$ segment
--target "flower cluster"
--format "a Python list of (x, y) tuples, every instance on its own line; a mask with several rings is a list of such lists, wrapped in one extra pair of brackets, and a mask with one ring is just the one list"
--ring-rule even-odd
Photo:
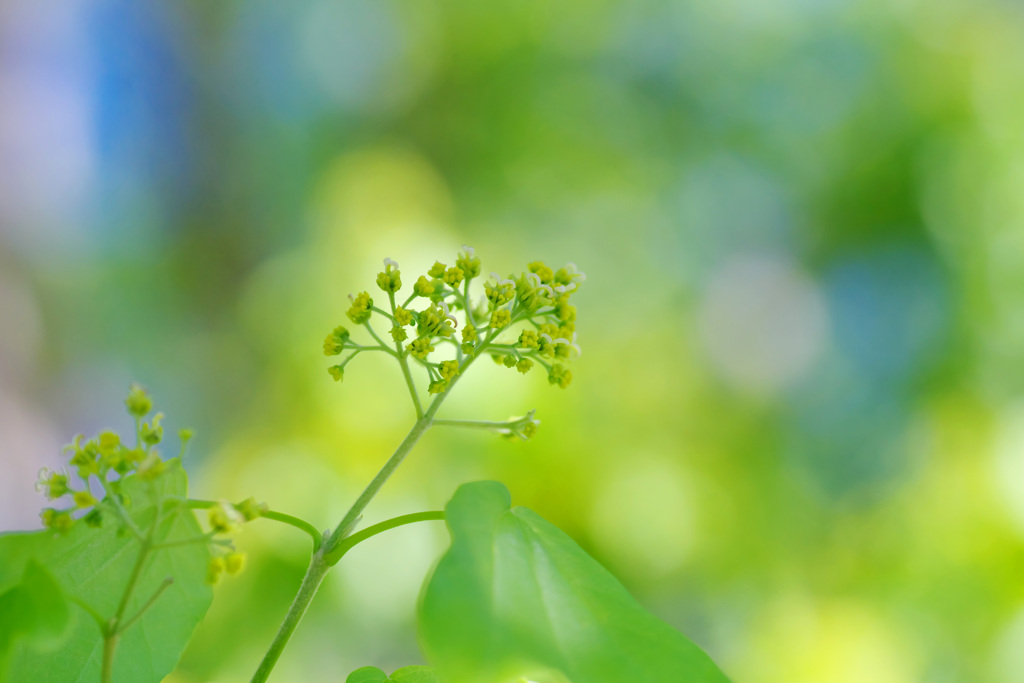
[[(354, 325), (364, 326), (377, 345), (364, 345), (353, 342), (346, 327), (338, 327), (323, 341), (326, 356), (348, 355), (341, 362), (327, 369), (335, 381), (342, 381), (346, 365), (361, 352), (382, 351), (398, 359), (405, 371), (410, 361), (427, 370), (429, 394), (445, 394), (476, 358), (488, 354), (499, 364), (525, 374), (538, 365), (546, 370), (549, 382), (565, 389), (573, 379), (567, 364), (581, 353), (576, 340), (576, 307), (569, 301), (586, 277), (572, 263), (556, 270), (539, 261), (530, 263), (525, 272), (503, 278), (493, 273), (483, 283), (483, 295), (474, 302), (471, 284), (481, 277), (481, 264), (473, 249), (465, 246), (451, 265), (438, 261), (416, 279), (407, 298), (399, 303), (396, 296), (403, 286), (399, 265), (390, 259), (384, 260), (384, 270), (377, 275), (377, 287), (386, 295), (388, 310), (376, 306), (369, 292), (364, 291), (352, 296), (347, 316)], [(373, 328), (374, 315), (386, 324), (392, 342), (386, 343)]]
[[(110, 510), (121, 511), (130, 503), (121, 489), (121, 478), (133, 474), (148, 480), (158, 479), (165, 471), (166, 465), (156, 448), (163, 440), (162, 412), (149, 417), (153, 407), (151, 397), (138, 385), (131, 388), (125, 403), (128, 413), (134, 418), (136, 426), (135, 444), (129, 445), (114, 431), (103, 431), (89, 440), (80, 434), (62, 450), (66, 454), (70, 454), (69, 465), (78, 477), (74, 479), (67, 468), (57, 472), (44, 468), (40, 471), (36, 489), (52, 501), (67, 500), (68, 504), (61, 508), (45, 508), (40, 517), (46, 527), (58, 533), (66, 533), (78, 518), (90, 526), (99, 527)], [(184, 429), (179, 432), (182, 452), (192, 436), (192, 431)], [(103, 492), (99, 500), (93, 492), (98, 490)], [(111, 504), (104, 507), (100, 500)]]
[(247, 558), (245, 554), (235, 550), (231, 540), (219, 537), (238, 532), (244, 523), (257, 519), (268, 513), (269, 507), (264, 503), (260, 503), (251, 497), (241, 502), (233, 504), (227, 501), (207, 502), (202, 503), (209, 506), (207, 518), (209, 528), (208, 537), (214, 553), (208, 564), (207, 579), (208, 583), (215, 584), (224, 572), (234, 576), (243, 570)]

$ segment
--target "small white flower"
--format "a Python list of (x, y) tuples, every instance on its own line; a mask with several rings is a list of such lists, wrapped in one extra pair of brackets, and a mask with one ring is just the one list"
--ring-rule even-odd
[(496, 281), (496, 287), (505, 286), (515, 286), (515, 282), (510, 279), (502, 279), (497, 273), (493, 272), (489, 276)]
[(443, 315), (446, 319), (450, 320), (454, 328), (458, 328), (458, 322), (454, 315), (450, 313), (450, 311), (447, 303), (443, 299), (440, 303)]
[(385, 266), (385, 270), (387, 271), (389, 267), (395, 269), (399, 269), (399, 264), (393, 260), (389, 258), (384, 258), (383, 262)]
[(50, 469), (46, 467), (42, 467), (38, 473), (38, 479), (35, 485), (35, 490), (40, 493), (43, 493), (48, 487), (48, 483), (51, 473)]
[(580, 347), (576, 342), (577, 338), (577, 333), (573, 332), (569, 345), (576, 351), (577, 357), (582, 356), (582, 351)]
[(572, 281), (579, 280), (580, 283), (586, 280), (586, 274), (578, 269), (575, 263), (570, 262), (566, 264), (565, 268), (570, 274)]

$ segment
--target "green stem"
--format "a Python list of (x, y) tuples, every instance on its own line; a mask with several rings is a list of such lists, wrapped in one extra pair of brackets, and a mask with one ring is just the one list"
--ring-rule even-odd
[[(265, 683), (310, 604), (331, 565), (326, 560), (327, 556), (336, 560), (337, 551), (365, 508), (432, 424), (434, 416), (459, 379), (476, 357), (465, 359), (460, 369), (460, 374), (453, 378), (447, 390), (437, 396), (418, 420), (393, 454), (355, 502), (342, 520), (312, 557), (304, 579), (272, 643), (250, 683)], [(478, 353), (483, 351), (500, 331), (494, 330), (489, 333), (478, 347)]]
[(345, 538), (325, 557), (326, 561), (333, 566), (352, 548), (362, 542), (378, 534), (400, 526), (423, 521), (445, 520), (445, 511), (430, 511), (428, 512), (414, 513), (401, 516), (379, 523)]
[[(286, 524), (303, 531), (309, 535), (313, 542), (313, 552), (317, 551), (321, 544), (323, 535), (316, 527), (309, 522), (297, 517), (272, 510), (268, 510), (259, 517)], [(189, 499), (185, 502), (190, 509), (208, 509), (220, 504), (216, 501), (196, 499)]]
[(421, 437), (429, 428), (434, 415), (440, 406), (446, 394), (440, 394), (430, 405), (422, 418), (418, 420), (397, 449), (362, 493), (329, 537), (325, 544), (328, 553), (331, 553), (365, 508), (402, 462)]
[(105, 636), (104, 643), (102, 664), (101, 677), (101, 683), (109, 683), (112, 679), (114, 657), (120, 636), (113, 634)]
[(390, 349), (385, 343), (375, 332), (368, 321), (364, 325), (371, 335), (378, 343), (380, 349), (397, 358), (398, 357), (395, 352)]
[[(397, 357), (409, 392), (413, 402), (416, 414), (418, 420), (422, 419), (424, 414), (422, 406), (418, 395), (415, 386), (408, 363), (407, 355), (404, 351), (402, 342), (396, 341)], [(389, 296), (392, 312), (396, 310), (394, 294), (389, 292)]]
[(272, 511), (267, 511), (260, 516), (262, 518), (290, 525), (304, 531), (310, 536), (313, 543), (313, 552), (319, 551), (322, 542), (323, 536), (322, 532), (308, 522), (299, 518), (283, 513)]
[(311, 561), (298, 592), (272, 643), (252, 679), (252, 683), (263, 683), (268, 679), (273, 669), (316, 593), (330, 567), (324, 560), (322, 549), (312, 556)]
[(337, 548), (359, 517), (361, 513), (409, 452), (430, 425), (430, 421), (442, 402), (444, 393), (436, 398), (422, 418), (418, 419), (408, 434), (384, 466), (362, 493), (330, 536), (312, 557), (305, 577), (275, 637), (252, 679), (252, 683), (265, 683), (295, 630), (308, 608), (331, 564), (326, 561), (326, 556), (334, 556)]
[(508, 429), (520, 423), (522, 419), (499, 422), (489, 421), (455, 420), (433, 420), (433, 426), (446, 426), (487, 429), (494, 430)]
[(156, 544), (150, 547), (153, 551), (196, 544), (201, 544), (231, 546), (231, 541), (224, 539), (218, 539), (214, 538), (215, 532), (210, 532), (203, 535)]
[(113, 660), (119, 640), (120, 630), (119, 626), (135, 587), (139, 580), (146, 560), (150, 551), (150, 538), (148, 537), (141, 542), (142, 546), (119, 605), (115, 614), (107, 623), (104, 633), (104, 647), (101, 677), (101, 683), (111, 683), (113, 672)]
[[(104, 650), (101, 674), (101, 683), (110, 683), (113, 672), (113, 661), (120, 635), (123, 631), (122, 623), (126, 609), (141, 577), (146, 561), (155, 546), (153, 542), (162, 520), (163, 497), (153, 484), (150, 489), (155, 501), (154, 517), (145, 536), (140, 539), (140, 551), (115, 614), (107, 623), (104, 633)], [(163, 590), (162, 587), (141, 610), (147, 609)], [(112, 497), (120, 510), (120, 504), (114, 495)], [(131, 523), (130, 517), (124, 512), (125, 519)], [(128, 621), (133, 622), (137, 616)], [(137, 529), (133, 523), (132, 528)]]
[(123, 505), (118, 498), (118, 494), (110, 491), (110, 485), (105, 476), (101, 472), (97, 477), (104, 489), (105, 495), (105, 500), (109, 499), (121, 520), (137, 539), (142, 542), (145, 537), (141, 530), (128, 514)]

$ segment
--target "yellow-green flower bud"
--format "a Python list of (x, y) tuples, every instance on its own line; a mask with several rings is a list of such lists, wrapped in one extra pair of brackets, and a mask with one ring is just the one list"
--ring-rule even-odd
[(448, 387), (449, 382), (446, 380), (440, 380), (431, 382), (428, 388), (428, 393), (433, 394), (439, 394), (444, 392)]
[(208, 584), (213, 585), (219, 581), (221, 574), (226, 570), (226, 563), (223, 557), (219, 556), (215, 556), (210, 559), (208, 563), (206, 580)]
[(550, 284), (554, 278), (554, 273), (552, 269), (540, 261), (539, 261), (528, 264), (529, 271), (538, 275), (542, 284)]
[(430, 339), (426, 337), (422, 337), (415, 340), (410, 344), (409, 348), (410, 352), (413, 356), (422, 360), (426, 359), (429, 353), (435, 350), (431, 344)]
[(120, 445), (120, 437), (115, 433), (111, 431), (103, 431), (98, 436), (98, 444), (97, 446), (99, 453), (106, 455), (115, 451)]
[(585, 274), (577, 270), (576, 264), (568, 263), (566, 266), (558, 270), (554, 275), (554, 282), (564, 286), (573, 285), (577, 286), (586, 279)]
[(463, 329), (461, 334), (462, 336), (462, 341), (466, 343), (473, 342), (477, 342), (477, 331), (475, 327), (471, 324), (467, 324)]
[(391, 328), (390, 333), (392, 337), (395, 342), (403, 342), (408, 338), (408, 334), (405, 328), (398, 325), (396, 325)]
[(503, 359), (503, 365), (508, 368), (514, 368), (517, 364), (517, 360), (515, 356), (511, 355), (506, 355)]
[(448, 311), (447, 304), (442, 302), (438, 304), (432, 304), (426, 309), (419, 313), (417, 330), (420, 337), (432, 337), (436, 336), (449, 337), (454, 333), (453, 318)]
[(428, 297), (434, 293), (434, 287), (431, 280), (424, 276), (420, 276), (414, 285), (414, 294), (421, 297)]
[(471, 356), (475, 353), (475, 342), (465, 342), (461, 344), (461, 348), (464, 354)]
[(125, 400), (125, 404), (127, 409), (130, 414), (136, 417), (143, 417), (149, 413), (152, 409), (152, 400), (145, 390), (137, 384), (133, 384), (130, 389), (128, 396)]
[(521, 436), (525, 439), (529, 439), (533, 437), (536, 433), (537, 429), (537, 425), (535, 421), (531, 421), (522, 426), (520, 432)]
[(166, 471), (166, 464), (159, 456), (156, 452), (152, 452), (139, 464), (137, 470), (140, 477), (147, 480), (153, 480), (157, 478)]
[(163, 428), (160, 424), (164, 416), (163, 413), (157, 413), (153, 418), (152, 422), (148, 424), (143, 424), (140, 431), (140, 435), (143, 442), (149, 446), (155, 446), (161, 442), (163, 435)]
[(439, 261), (435, 261), (435, 264), (429, 269), (427, 273), (430, 277), (435, 279), (443, 277), (444, 274), (447, 268), (447, 266)]
[(35, 487), (37, 491), (42, 493), (50, 500), (54, 500), (63, 496), (71, 492), (69, 485), (69, 478), (67, 474), (62, 472), (51, 471), (45, 467), (39, 470), (37, 482)]
[(334, 329), (325, 339), (323, 347), (324, 355), (329, 356), (338, 355), (343, 351), (344, 347), (350, 336), (349, 332), (344, 326), (339, 326)]
[(45, 508), (40, 514), (41, 519), (45, 527), (59, 534), (64, 534), (71, 530), (73, 523), (73, 519), (68, 511), (60, 511), (50, 508)]
[(385, 269), (377, 275), (376, 281), (379, 288), (384, 291), (390, 293), (396, 293), (401, 287), (400, 271), (398, 269), (398, 264), (390, 259), (384, 259)]
[(80, 434), (75, 440), (75, 444), (71, 448), (75, 448), (73, 456), (70, 459), (69, 464), (77, 468), (78, 474), (84, 481), (90, 476), (99, 474), (100, 470), (98, 459), (99, 454), (97, 449), (90, 443), (86, 444), (86, 447), (77, 447), (83, 437)]
[(475, 250), (471, 247), (463, 245), (463, 252), (461, 252), (456, 260), (456, 266), (462, 270), (466, 278), (469, 279), (479, 276), (481, 267), (481, 263), (479, 258), (475, 256)]
[(264, 515), (269, 509), (266, 503), (259, 503), (251, 497), (235, 505), (235, 509), (241, 514), (246, 521), (251, 521)]
[(73, 499), (77, 508), (86, 508), (91, 507), (97, 504), (96, 498), (88, 491), (78, 491), (73, 494)]
[(446, 270), (443, 276), (444, 283), (452, 287), (453, 289), (458, 287), (460, 283), (464, 280), (464, 273), (461, 268), (453, 267)]
[(518, 342), (518, 346), (525, 348), (537, 348), (539, 344), (539, 335), (537, 331), (529, 329), (526, 329), (521, 332)]
[(490, 276), (497, 281), (496, 284), (485, 283), (484, 288), (486, 299), (495, 307), (501, 306), (511, 301), (515, 294), (515, 283), (512, 279), (502, 280), (493, 272)]
[(493, 312), (491, 316), (490, 325), (493, 329), (501, 329), (509, 325), (511, 321), (511, 313), (506, 309), (500, 309)]
[(208, 513), (208, 521), (211, 528), (215, 533), (230, 533), (238, 530), (240, 524), (244, 521), (244, 517), (230, 504), (222, 501), (210, 509)]
[(329, 373), (334, 379), (337, 382), (342, 382), (344, 375), (344, 369), (343, 365), (339, 364), (330, 367), (327, 369)]
[(356, 295), (352, 300), (352, 305), (347, 312), (349, 319), (356, 324), (362, 324), (368, 321), (372, 314), (373, 299), (364, 291)]
[(439, 366), (439, 371), (442, 378), (446, 380), (449, 380), (458, 375), (460, 371), (459, 362), (455, 360), (442, 361)]
[(516, 364), (516, 368), (520, 373), (525, 374), (532, 369), (534, 364), (532, 360), (523, 358)]
[(571, 371), (560, 365), (553, 365), (550, 370), (548, 379), (549, 383), (564, 388), (568, 387), (571, 382), (572, 376)]
[(413, 322), (412, 312), (398, 305), (395, 310), (394, 314), (395, 324), (402, 326), (410, 326)]
[(576, 320), (577, 311), (576, 307), (563, 302), (558, 302), (555, 307), (555, 313), (559, 320), (565, 322), (572, 322)]
[(542, 307), (551, 305), (553, 292), (549, 286), (541, 282), (540, 276), (535, 273), (524, 273), (516, 283), (516, 296), (523, 307), (531, 311), (536, 311)]
[(224, 557), (225, 570), (231, 575), (236, 575), (243, 571), (245, 567), (247, 558), (244, 553), (236, 552), (232, 552)]
[(553, 341), (550, 336), (545, 333), (539, 336), (537, 351), (538, 355), (545, 358), (554, 358), (555, 350), (556, 345)]

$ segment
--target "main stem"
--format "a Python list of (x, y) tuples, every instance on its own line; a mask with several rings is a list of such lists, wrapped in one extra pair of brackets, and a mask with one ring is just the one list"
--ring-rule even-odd
[[(401, 463), (422, 436), (432, 425), (434, 416), (461, 376), (498, 334), (501, 330), (491, 330), (477, 348), (477, 353), (465, 360), (460, 369), (460, 374), (451, 379), (448, 389), (436, 397), (423, 413), (406, 363), (402, 363), (405, 376), (417, 410), (417, 421), (397, 449), (362, 493), (339, 524), (314, 553), (298, 593), (294, 599), (271, 645), (250, 683), (263, 683), (267, 681), (275, 665), (310, 604), (332, 563), (326, 560), (351, 531), (362, 512)], [(399, 353), (400, 362), (404, 360), (404, 355)], [(391, 303), (394, 310), (393, 294)]]
[(322, 545), (313, 555), (302, 583), (277, 634), (252, 679), (252, 683), (263, 683), (268, 680), (269, 676), (296, 628), (304, 615), (331, 565), (325, 558), (349, 533), (362, 512), (429, 427), (446, 394), (440, 394), (430, 405), (424, 414), (417, 421), (393, 454), (355, 502), (342, 520)]
[(102, 661), (101, 680), (105, 683), (112, 680), (114, 655), (115, 655), (120, 635), (109, 635), (104, 638), (103, 658)]
[(302, 618), (305, 614), (311, 602), (330, 567), (323, 557), (323, 547), (312, 555), (308, 568), (298, 592), (275, 638), (260, 664), (252, 679), (253, 683), (266, 681)]

